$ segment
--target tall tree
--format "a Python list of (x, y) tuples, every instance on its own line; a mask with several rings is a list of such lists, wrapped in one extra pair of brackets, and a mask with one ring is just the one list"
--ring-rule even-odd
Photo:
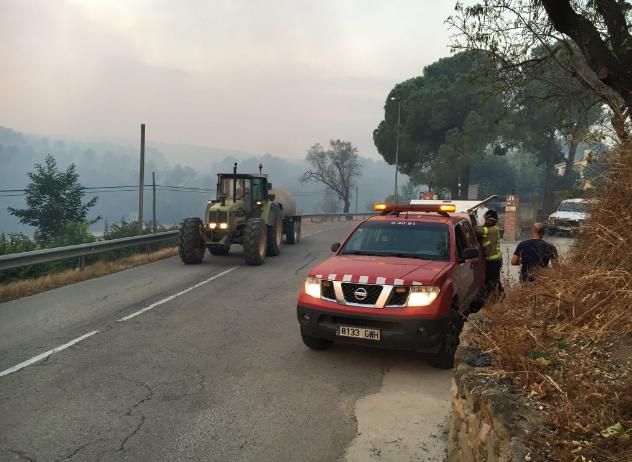
[[(69, 223), (86, 221), (89, 209), (97, 203), (97, 197), (94, 197), (85, 204), (82, 199), (86, 193), (79, 181), (79, 176), (73, 163), (64, 172), (58, 169), (55, 158), (49, 154), (45, 159), (44, 164), (36, 164), (33, 172), (27, 172), (30, 182), (26, 189), (26, 209), (8, 208), (9, 213), (19, 218), (20, 222), (37, 228), (35, 235), (36, 240), (45, 245), (51, 243), (63, 233), (64, 229)], [(97, 217), (89, 223), (97, 222), (101, 217)]]
[(318, 143), (309, 148), (306, 159), (312, 167), (299, 178), (303, 182), (320, 182), (336, 193), (339, 199), (343, 201), (344, 206), (343, 213), (349, 213), (350, 209), (352, 192), (356, 185), (355, 181), (361, 174), (361, 168), (357, 149), (349, 141), (330, 140), (330, 149), (326, 150), (323, 146)]
[[(612, 110), (612, 124), (620, 140), (625, 143), (630, 142), (630, 125), (632, 121), (632, 53), (630, 29), (632, 6), (627, 0), (487, 0), (483, 2), (472, 2), (468, 7), (461, 1), (457, 2), (455, 15), (448, 18), (448, 22), (457, 32), (452, 43), (455, 50), (485, 50), (491, 58), (490, 72), (504, 87), (504, 91), (511, 92), (513, 84), (523, 82), (522, 75), (545, 61), (550, 61), (561, 67), (588, 90), (601, 98)], [(572, 59), (562, 60), (558, 57), (558, 46), (564, 47)], [(544, 49), (547, 53), (533, 54), (536, 48)]]
[(467, 191), (472, 167), (484, 154), (490, 145), (498, 142), (501, 129), (499, 122), (504, 111), (501, 99), (496, 95), (486, 93), (477, 77), (480, 68), (486, 61), (486, 54), (477, 52), (464, 52), (438, 61), (426, 67), (423, 75), (396, 85), (389, 95), (385, 107), (385, 118), (378, 126), (373, 135), (374, 142), (379, 152), (387, 162), (393, 163), (398, 106), (393, 104), (393, 99), (398, 99), (401, 106), (399, 166), (403, 172), (419, 179), (430, 186), (449, 189), (455, 198)]

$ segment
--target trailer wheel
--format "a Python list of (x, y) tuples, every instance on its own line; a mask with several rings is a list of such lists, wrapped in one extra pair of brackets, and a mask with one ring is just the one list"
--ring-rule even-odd
[(243, 244), (245, 260), (248, 265), (262, 265), (265, 259), (267, 247), (267, 227), (263, 219), (248, 219), (246, 223), (244, 231)]
[(178, 247), (179, 251), (179, 255), (183, 263), (188, 264), (198, 264), (202, 262), (205, 251), (204, 242), (200, 234), (200, 230), (203, 225), (201, 219), (197, 218), (186, 218), (181, 224), (179, 230), (179, 243)]
[(282, 240), (283, 230), (283, 222), (280, 208), (275, 204), (271, 204), (270, 210), (271, 224), (267, 226), (267, 256), (275, 256), (279, 255), (281, 251), (280, 248)]
[(286, 243), (292, 245), (300, 243), (301, 233), (301, 221), (293, 219), (287, 223), (286, 237)]

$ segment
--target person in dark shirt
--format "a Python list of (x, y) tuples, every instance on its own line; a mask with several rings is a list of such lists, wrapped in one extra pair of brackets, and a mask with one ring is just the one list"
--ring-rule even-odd
[(535, 223), (532, 228), (532, 238), (519, 243), (511, 259), (511, 264), (515, 266), (521, 266), (520, 277), (520, 282), (532, 282), (535, 280), (534, 273), (537, 268), (542, 267), (547, 267), (551, 261), (557, 261), (558, 255), (556, 247), (543, 239), (545, 228), (544, 223)]

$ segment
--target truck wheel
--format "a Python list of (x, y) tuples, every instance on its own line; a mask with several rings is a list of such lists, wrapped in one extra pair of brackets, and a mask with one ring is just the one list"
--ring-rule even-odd
[(248, 265), (261, 265), (264, 261), (266, 255), (267, 245), (267, 227), (265, 223), (262, 219), (249, 219), (246, 223), (244, 233), (243, 244), (245, 260)]
[(270, 209), (271, 221), (272, 225), (267, 225), (267, 256), (275, 256), (279, 255), (283, 232), (283, 223), (280, 209), (276, 204), (272, 204)]
[(197, 218), (186, 218), (181, 224), (179, 230), (179, 244), (178, 246), (180, 259), (186, 264), (198, 264), (202, 262), (205, 251), (204, 242), (200, 234), (200, 229), (203, 225), (201, 219)]
[(304, 333), (301, 328), (301, 336), (304, 344), (311, 349), (316, 350), (325, 350), (330, 348), (334, 345), (334, 341), (310, 336)]
[(459, 342), (459, 338), (463, 325), (463, 321), (458, 311), (453, 309), (450, 317), (448, 321), (448, 325), (446, 331), (441, 347), (438, 353), (430, 355), (429, 359), (429, 363), (434, 367), (442, 369), (451, 369), (454, 365), (454, 358)]
[(286, 232), (286, 243), (291, 245), (298, 244), (300, 240), (301, 234), (301, 221), (289, 221)]
[(230, 244), (223, 244), (219, 245), (215, 244), (216, 245), (211, 245), (208, 247), (209, 251), (212, 255), (220, 256), (228, 254), (230, 249)]

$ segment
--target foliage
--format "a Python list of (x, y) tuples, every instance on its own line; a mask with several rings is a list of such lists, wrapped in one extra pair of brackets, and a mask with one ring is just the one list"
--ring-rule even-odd
[(86, 220), (82, 221), (73, 221), (64, 224), (62, 230), (49, 242), (48, 247), (60, 247), (95, 242), (96, 240), (95, 236), (90, 233), (90, 222)]
[[(62, 236), (68, 223), (82, 222), (87, 219), (88, 210), (97, 203), (96, 196), (86, 203), (82, 203), (84, 193), (73, 163), (64, 172), (58, 169), (55, 159), (52, 155), (47, 155), (44, 164), (35, 164), (35, 171), (29, 172), (27, 175), (31, 181), (26, 188), (26, 200), (27, 208), (21, 209), (11, 207), (7, 208), (11, 214), (19, 218), (21, 223), (30, 225), (37, 228), (35, 236), (36, 241), (46, 246)], [(99, 217), (89, 223), (95, 223)]]
[(340, 210), (340, 204), (337, 195), (331, 191), (327, 191), (323, 196), (323, 200), (321, 206), (321, 213), (338, 213)]
[(579, 460), (630, 460), (630, 444), (612, 434), (612, 428), (618, 422), (626, 429), (632, 428), (632, 365), (629, 361), (629, 340), (632, 335), (632, 292), (628, 289), (632, 275), (632, 261), (623, 249), (632, 239), (632, 201), (632, 162), (621, 163), (618, 159), (632, 159), (629, 155), (618, 153), (617, 161), (608, 163), (605, 185), (598, 192), (599, 199), (570, 254), (554, 267), (539, 271), (535, 283), (522, 285), (509, 293), (507, 298), (484, 309), (485, 322), (473, 340), (481, 350), (492, 353), (492, 366), (485, 371), (486, 376), (503, 378), (529, 395), (548, 421), (548, 427), (533, 435), (532, 449), (548, 449), (551, 454), (532, 454), (533, 460), (567, 461), (571, 453)]
[(318, 182), (324, 184), (332, 191), (336, 193), (338, 197), (344, 204), (344, 213), (348, 213), (350, 209), (352, 192), (356, 185), (355, 180), (362, 174), (357, 149), (350, 142), (338, 140), (330, 140), (330, 150), (326, 150), (323, 146), (318, 143), (312, 146), (307, 153), (306, 159), (311, 166), (301, 177), (300, 182)]
[[(510, 95), (520, 92), (526, 81), (524, 75), (533, 74), (536, 69), (544, 64), (555, 66), (610, 107), (613, 113), (613, 126), (621, 140), (628, 140), (632, 110), (632, 53), (628, 45), (632, 39), (629, 29), (632, 7), (628, 2), (611, 0), (574, 1), (570, 0), (488, 0), (484, 2), (472, 2), (468, 7), (460, 0), (456, 6), (456, 13), (447, 21), (456, 32), (452, 44), (454, 50), (484, 50), (490, 57), (489, 76), (500, 85), (497, 90)], [(567, 57), (560, 59), (560, 49)]]
[(414, 78), (397, 85), (388, 95), (384, 119), (373, 133), (374, 144), (387, 162), (394, 163), (394, 145), (397, 128), (397, 106), (392, 103), (393, 98), (400, 99), (401, 115), (399, 163), (400, 169), (433, 189), (448, 188), (455, 198), (461, 190), (467, 191), (470, 180), (471, 168), (483, 157), (488, 147), (498, 141), (503, 129), (501, 118), (504, 108), (499, 97), (488, 95), (476, 77), (480, 68), (486, 61), (485, 53), (465, 52), (447, 58), (443, 58), (425, 68), (423, 76)]
[(0, 233), (0, 255), (4, 255), (23, 252), (32, 251), (37, 249), (37, 244), (30, 239), (29, 237), (22, 233)]

